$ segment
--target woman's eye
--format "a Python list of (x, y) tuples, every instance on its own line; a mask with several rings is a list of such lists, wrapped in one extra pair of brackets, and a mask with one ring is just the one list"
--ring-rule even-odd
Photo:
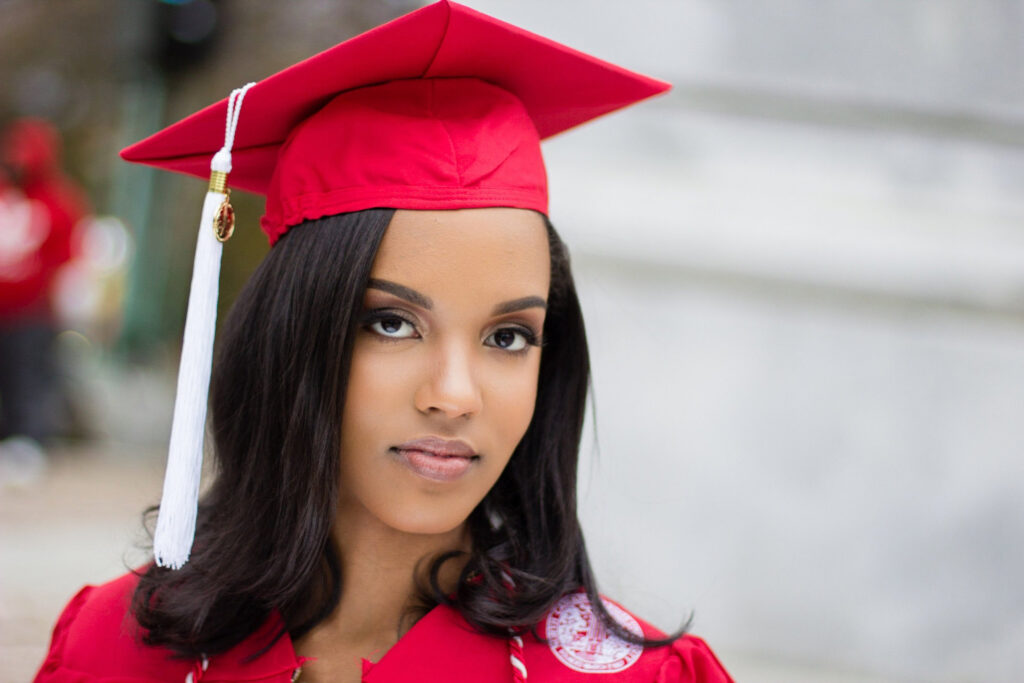
[(401, 318), (392, 316), (393, 317), (383, 317), (371, 322), (368, 326), (368, 329), (381, 336), (393, 339), (402, 339), (413, 338), (417, 336), (416, 330), (413, 324)]
[(490, 335), (485, 342), (489, 345), (509, 352), (524, 351), (529, 346), (536, 345), (535, 336), (527, 331), (514, 328), (502, 328)]

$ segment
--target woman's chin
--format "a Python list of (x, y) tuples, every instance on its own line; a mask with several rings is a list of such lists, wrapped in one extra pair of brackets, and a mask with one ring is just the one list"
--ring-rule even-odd
[(451, 534), (462, 529), (468, 517), (468, 512), (464, 514), (460, 511), (453, 511), (447, 515), (436, 510), (398, 510), (392, 509), (377, 516), (384, 524), (398, 532), (417, 535), (432, 536)]

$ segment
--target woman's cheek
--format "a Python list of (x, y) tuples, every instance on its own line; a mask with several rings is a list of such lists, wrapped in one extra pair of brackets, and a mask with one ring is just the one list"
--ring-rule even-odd
[(365, 400), (378, 404), (398, 403), (406, 399), (411, 400), (411, 396), (406, 396), (411, 390), (410, 384), (417, 375), (416, 353), (396, 353), (397, 349), (389, 348), (380, 342), (368, 341), (363, 348), (357, 347), (353, 354), (353, 358), (349, 379), (349, 394), (356, 394)]
[(538, 350), (522, 362), (526, 367), (518, 368), (513, 372), (502, 373), (501, 378), (492, 383), (488, 393), (498, 418), (503, 439), (511, 442), (510, 448), (514, 448), (522, 438), (532, 419), (536, 402), (540, 354)]

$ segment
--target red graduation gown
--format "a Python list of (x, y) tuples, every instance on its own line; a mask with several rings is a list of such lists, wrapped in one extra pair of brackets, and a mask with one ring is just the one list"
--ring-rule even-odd
[[(54, 628), (51, 648), (35, 679), (36, 683), (184, 683), (191, 673), (193, 683), (249, 682), (289, 683), (305, 660), (297, 656), (287, 635), (278, 640), (270, 650), (250, 662), (248, 658), (264, 647), (280, 626), (280, 618), (275, 614), (256, 632), (226, 653), (211, 657), (204, 671), (200, 662), (174, 660), (166, 649), (142, 645), (137, 639), (139, 629), (126, 610), (137, 579), (130, 574), (102, 586), (83, 588), (68, 604)], [(701, 639), (685, 635), (667, 647), (642, 649), (592, 629), (593, 619), (584, 595), (577, 593), (563, 597), (540, 626), (540, 633), (549, 639), (548, 644), (524, 636), (523, 655), (530, 683), (597, 681), (604, 683), (734, 683), (706, 644)], [(507, 641), (477, 633), (456, 610), (439, 605), (422, 618), (375, 665), (363, 660), (364, 683), (404, 683), (408, 681), (442, 681), (446, 683), (513, 682)], [(664, 635), (611, 602), (606, 602), (620, 622), (643, 630), (649, 637)]]

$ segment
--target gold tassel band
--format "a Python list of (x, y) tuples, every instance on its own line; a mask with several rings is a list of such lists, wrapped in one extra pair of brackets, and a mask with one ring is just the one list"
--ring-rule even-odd
[(228, 174), (221, 171), (211, 171), (209, 186), (209, 191), (221, 193), (225, 193)]

